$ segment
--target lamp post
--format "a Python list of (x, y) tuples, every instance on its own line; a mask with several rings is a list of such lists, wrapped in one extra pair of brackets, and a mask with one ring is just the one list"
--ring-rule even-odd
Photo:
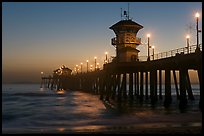
[(197, 46), (196, 50), (199, 50), (199, 36), (198, 23), (199, 14), (198, 11), (195, 15), (196, 19), (196, 23), (197, 37)]
[(189, 54), (189, 40), (190, 36), (188, 35), (186, 36), (187, 44), (187, 54)]
[(88, 64), (89, 60), (85, 61), (87, 62), (87, 73), (88, 71)]
[(83, 63), (81, 63), (81, 74), (82, 72), (82, 67)]
[(106, 57), (105, 61), (106, 60), (105, 62), (107, 63), (108, 61), (107, 56), (108, 52), (105, 52)]
[(41, 72), (41, 79), (43, 76), (43, 72)]
[(150, 34), (147, 34), (148, 42), (148, 56), (147, 61), (149, 61), (150, 60), (149, 51), (150, 46), (149, 45)]
[(74, 70), (77, 74), (77, 68), (75, 66)]
[(92, 66), (94, 65), (90, 65), (90, 69), (92, 72)]
[(152, 46), (153, 54), (152, 56), (153, 58), (154, 61), (154, 50), (155, 46)]
[(95, 71), (96, 69), (96, 61), (97, 57), (94, 57), (95, 61)]
[(99, 69), (99, 63), (97, 63), (97, 69)]

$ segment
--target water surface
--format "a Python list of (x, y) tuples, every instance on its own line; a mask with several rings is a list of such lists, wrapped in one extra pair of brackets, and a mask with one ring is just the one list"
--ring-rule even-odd
[[(159, 101), (153, 108), (149, 102), (139, 103), (136, 102), (132, 104), (127, 103), (122, 105), (116, 105), (112, 107), (106, 106), (103, 102), (99, 100), (99, 96), (79, 91), (68, 91), (64, 94), (61, 95), (52, 90), (45, 88), (40, 88), (40, 84), (2, 84), (2, 132), (5, 133), (73, 133), (108, 132), (118, 133), (123, 132), (134, 132), (134, 130), (144, 130), (148, 128), (168, 128), (201, 127), (202, 123), (202, 115), (199, 109), (198, 102), (199, 104), (199, 96), (196, 96), (196, 101), (189, 101), (187, 109), (182, 113), (178, 108), (178, 102), (173, 102), (171, 106), (167, 109), (162, 106), (163, 100)], [(197, 89), (194, 89), (194, 93), (198, 94)]]

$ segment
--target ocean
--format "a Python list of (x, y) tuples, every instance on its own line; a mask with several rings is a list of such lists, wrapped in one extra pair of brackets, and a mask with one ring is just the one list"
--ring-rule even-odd
[(165, 132), (172, 133), (201, 133), (202, 121), (202, 113), (199, 108), (199, 85), (192, 85), (193, 93), (195, 96), (195, 100), (193, 101), (188, 100), (188, 105), (186, 111), (180, 111), (178, 107), (178, 102), (175, 97), (175, 89), (173, 85), (172, 86), (173, 101), (171, 105), (168, 109), (164, 108), (162, 104), (164, 100), (159, 100), (157, 106), (156, 104), (153, 108), (149, 102), (130, 104), (126, 104), (122, 106), (108, 107), (99, 98), (99, 96), (79, 91), (73, 91), (69, 90), (62, 94), (58, 94), (53, 90), (46, 88), (40, 88), (40, 84), (2, 84), (2, 134), (41, 133), (113, 133), (167, 133)]

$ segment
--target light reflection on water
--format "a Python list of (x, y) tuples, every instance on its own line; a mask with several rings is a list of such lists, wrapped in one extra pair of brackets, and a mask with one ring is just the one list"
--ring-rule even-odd
[(2, 129), (3, 133), (24, 133), (29, 132), (33, 133), (40, 132), (48, 133), (55, 132), (53, 133), (61, 132), (59, 133), (80, 132), (97, 132), (110, 130), (113, 131), (117, 131), (127, 127), (134, 129), (139, 127), (143, 128), (160, 127), (182, 127), (182, 124), (187, 124), (187, 126), (201, 126), (202, 117), (201, 113), (198, 108), (198, 100), (192, 103), (188, 103), (189, 107), (187, 112), (181, 113), (175, 105), (171, 107), (167, 110), (160, 104), (152, 108), (150, 104), (135, 104), (132, 108), (130, 105), (126, 104), (118, 106), (114, 106), (115, 110), (104, 105), (102, 101), (99, 100), (99, 96), (77, 91), (68, 91), (62, 95), (56, 94), (54, 90), (50, 90), (45, 88), (39, 88), (40, 85), (19, 85), (4, 85), (2, 88)]
[(57, 128), (58, 131), (62, 132), (66, 129), (62, 127), (61, 128)]

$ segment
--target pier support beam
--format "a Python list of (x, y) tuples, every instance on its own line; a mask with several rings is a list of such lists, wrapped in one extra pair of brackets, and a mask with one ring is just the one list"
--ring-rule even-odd
[(151, 103), (153, 103), (153, 95), (154, 91), (153, 82), (153, 71), (150, 71), (150, 95)]
[(108, 74), (107, 72), (106, 77), (106, 96), (105, 100), (108, 101), (109, 101), (110, 96), (111, 92), (111, 74)]
[(139, 72), (135, 72), (135, 95), (138, 99), (139, 93)]
[(153, 70), (151, 71), (150, 72), (150, 92), (151, 104), (154, 104), (156, 102), (157, 98), (156, 99), (157, 95), (157, 93), (156, 95), (157, 91), (156, 89), (157, 89), (156, 85), (157, 87), (157, 80), (156, 82), (157, 78), (157, 70)]
[(159, 70), (159, 99), (162, 100), (162, 70)]
[(134, 94), (136, 97), (137, 93), (137, 80), (136, 76), (137, 78), (137, 73), (135, 71), (134, 76)]
[(112, 90), (112, 94), (111, 98), (114, 99), (115, 99), (116, 93), (117, 81), (116, 74), (113, 74), (112, 77), (112, 83), (113, 81)]
[(140, 74), (140, 95), (139, 93), (140, 97), (139, 97), (141, 102), (142, 101), (143, 101), (144, 92), (143, 83), (144, 85), (143, 80), (143, 76), (144, 78), (143, 73), (143, 71), (141, 71)]
[(154, 70), (154, 100), (157, 101), (158, 100), (157, 89), (157, 70)]
[(145, 72), (145, 85), (146, 83), (145, 90), (145, 99), (148, 100), (148, 72)]
[(173, 74), (175, 86), (176, 91), (177, 99), (179, 99), (179, 95), (178, 86), (176, 75), (175, 69), (174, 71), (173, 69)]
[(100, 86), (99, 80), (100, 78), (98, 74), (97, 76), (97, 94), (99, 94), (99, 90)]
[(169, 69), (166, 69), (165, 72), (165, 96), (164, 105), (166, 108), (170, 106), (168, 105), (170, 105), (172, 101), (171, 92), (171, 75), (170, 77), (171, 74)]
[(41, 78), (41, 83), (40, 88), (42, 88), (43, 84), (43, 78)]
[(187, 68), (185, 71), (186, 79), (186, 87), (188, 94), (188, 98), (191, 100), (195, 100), (193, 95), (191, 85), (189, 76)]
[(186, 77), (185, 70), (184, 69), (180, 69), (179, 72), (180, 81), (179, 79), (180, 85), (180, 97), (179, 108), (182, 109), (186, 108), (187, 103), (186, 92), (185, 83), (186, 85), (185, 81), (186, 83)]
[(123, 73), (123, 79), (122, 84), (123, 98), (126, 99), (127, 97), (127, 84), (126, 77), (127, 79), (126, 74), (127, 73)]
[(95, 76), (94, 74), (92, 78), (93, 84), (92, 90), (94, 91), (92, 91), (95, 95), (97, 91), (97, 78)]
[(199, 80), (200, 90), (200, 96), (199, 107), (202, 112), (203, 110), (203, 106), (202, 108), (203, 101), (203, 97), (202, 93), (203, 95), (202, 90), (203, 92), (202, 87), (202, 83), (203, 85), (202, 78), (202, 63), (201, 66), (197, 71)]
[(49, 88), (51, 83), (51, 77), (48, 77), (48, 81), (47, 88)]
[(136, 77), (137, 82), (136, 89), (137, 87), (137, 92), (136, 95), (138, 99), (139, 97), (139, 72), (137, 72), (137, 76)]
[(117, 74), (117, 80), (116, 78), (117, 82), (117, 99), (120, 103), (122, 97), (122, 93), (121, 88), (122, 88), (120, 84), (121, 84), (121, 74)]
[(133, 99), (133, 73), (129, 73), (129, 95), (130, 99)]
[(104, 98), (104, 88), (105, 90), (104, 85), (105, 87), (104, 82), (104, 74), (101, 74), (99, 79), (100, 85), (99, 84), (100, 92), (100, 100), (103, 100)]

